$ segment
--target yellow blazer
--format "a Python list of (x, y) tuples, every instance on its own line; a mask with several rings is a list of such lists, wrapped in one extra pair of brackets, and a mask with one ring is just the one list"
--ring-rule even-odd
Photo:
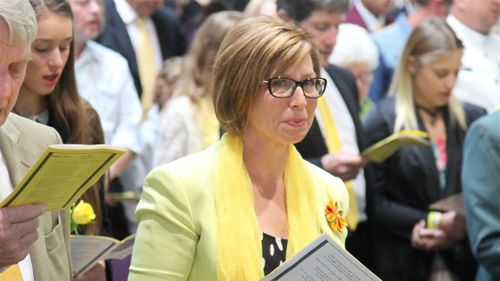
[[(13, 186), (19, 183), (28, 170), (36, 161), (48, 145), (62, 142), (57, 132), (51, 128), (37, 123), (11, 113), (0, 128), (0, 148), (5, 159), (7, 168), (9, 172)], [(47, 212), (40, 217), (38, 231), (38, 238), (30, 248), (30, 252), (33, 269), (34, 277), (36, 281), (58, 281), (71, 280), (71, 275), (69, 237), (69, 212), (66, 210), (55, 212)]]
[[(216, 230), (215, 176), (216, 158), (221, 142), (199, 153), (188, 156), (155, 169), (147, 176), (140, 202), (136, 211), (136, 217), (139, 223), (130, 270), (129, 281), (201, 280), (206, 281), (217, 281), (216, 274), (217, 239)], [(311, 187), (324, 189), (316, 192), (318, 196), (317, 201), (323, 211), (330, 199), (344, 206), (347, 213), (348, 196), (343, 182), (311, 164), (306, 163), (313, 180), (318, 183)], [(318, 214), (322, 223), (322, 228), (329, 227), (323, 212)], [(345, 233), (335, 233), (341, 245), (345, 240)]]

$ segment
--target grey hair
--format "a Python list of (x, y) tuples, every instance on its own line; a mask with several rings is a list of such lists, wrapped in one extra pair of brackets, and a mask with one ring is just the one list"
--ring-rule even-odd
[(372, 72), (378, 65), (378, 50), (369, 33), (363, 28), (357, 25), (346, 23), (342, 23), (339, 27), (336, 43), (332, 54), (329, 58), (329, 62), (333, 64), (346, 67), (355, 63), (362, 63), (367, 65)]
[(9, 41), (13, 42), (20, 43), (26, 46), (30, 45), (35, 39), (37, 32), (37, 22), (34, 10), (33, 9), (28, 0), (2, 0), (0, 3), (0, 20), (6, 23), (9, 29), (10, 35)]

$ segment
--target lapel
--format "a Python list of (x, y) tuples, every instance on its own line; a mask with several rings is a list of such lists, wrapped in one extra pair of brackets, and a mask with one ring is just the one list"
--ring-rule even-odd
[[(7, 120), (0, 128), (0, 148), (2, 151), (11, 180), (13, 187), (15, 187), (22, 179), (27, 172), (29, 168), (33, 166), (37, 159), (31, 151), (24, 149), (30, 146), (23, 144), (23, 138), (21, 137), (21, 133), (15, 123), (15, 116), (11, 113)], [(44, 269), (43, 270), (44, 261), (39, 261), (40, 256), (43, 251), (44, 244), (39, 242), (45, 235), (42, 229), (44, 225), (52, 225), (49, 223), (47, 224), (47, 220), (50, 220), (50, 213), (46, 213), (39, 218), (40, 226), (38, 230), (38, 234), (39, 238), (33, 244), (30, 249), (30, 253), (33, 267), (33, 273), (36, 280), (44, 280), (41, 279)]]
[(22, 139), (20, 136), (20, 132), (12, 121), (12, 114), (10, 114), (6, 121), (0, 128), (0, 149), (2, 150), (13, 186), (20, 182), (27, 171), (37, 160), (31, 152), (25, 149), (25, 147), (22, 143)]
[(106, 26), (103, 32), (100, 36), (97, 41), (110, 48), (120, 53), (128, 61), (129, 68), (134, 78), (134, 82), (136, 82), (136, 87), (139, 86), (138, 91), (141, 94), (140, 81), (138, 81), (138, 67), (135, 52), (125, 24), (118, 13), (113, 0), (104, 1), (106, 12)]
[(170, 46), (174, 51), (174, 45), (173, 44), (169, 44), (169, 37), (170, 32), (167, 30), (168, 26), (168, 22), (165, 22), (162, 18), (162, 16), (161, 11), (157, 11), (151, 15), (151, 20), (152, 20), (156, 30), (156, 33), (160, 47), (162, 58), (163, 60), (170, 56), (168, 48)]
[[(424, 146), (419, 148), (419, 155), (422, 159), (422, 163), (427, 171), (428, 178), (423, 180), (428, 183), (424, 185), (426, 194), (424, 198), (429, 198), (431, 203), (436, 201), (442, 198), (440, 184), (439, 175), (436, 164), (436, 160), (434, 156), (433, 146)], [(419, 130), (427, 132), (422, 120), (419, 112), (417, 110), (417, 119)]]
[(326, 145), (318, 123), (316, 118), (314, 118), (313, 121), (309, 134), (310, 135), (309, 139), (310, 143), (311, 141), (310, 148), (316, 150), (313, 154), (314, 155), (324, 155), (328, 153), (328, 150)]

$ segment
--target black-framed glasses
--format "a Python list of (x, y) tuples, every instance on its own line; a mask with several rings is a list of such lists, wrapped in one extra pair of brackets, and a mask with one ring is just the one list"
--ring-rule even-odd
[(304, 94), (307, 98), (316, 99), (322, 96), (326, 88), (327, 81), (323, 78), (310, 78), (300, 81), (284, 77), (274, 77), (263, 81), (263, 83), (266, 83), (269, 91), (272, 96), (278, 98), (285, 98), (290, 97), (294, 94), (297, 87), (299, 86), (303, 89)]

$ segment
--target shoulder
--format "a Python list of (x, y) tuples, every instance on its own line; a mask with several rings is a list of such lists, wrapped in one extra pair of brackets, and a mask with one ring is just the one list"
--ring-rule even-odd
[(396, 117), (395, 110), (395, 98), (391, 96), (392, 97), (385, 97), (369, 110), (365, 117), (363, 121), (363, 125), (368, 145), (372, 144), (384, 138), (392, 133), (394, 126), (394, 122)]
[(124, 69), (128, 70), (128, 64), (126, 60), (122, 55), (115, 51), (101, 44), (94, 41), (89, 41), (86, 43), (88, 48), (90, 48), (97, 58), (105, 64), (108, 70), (120, 69)]
[(182, 158), (178, 159), (156, 168), (151, 171), (146, 178), (145, 183), (145, 188), (148, 187), (159, 188), (169, 192), (182, 192), (189, 193), (193, 195), (202, 192), (206, 192), (215, 173), (215, 165), (213, 164), (216, 160), (216, 152), (214, 146), (197, 153), (191, 154)]
[(350, 79), (354, 80), (354, 76), (350, 70), (330, 64), (326, 67), (327, 72), (336, 80), (338, 79), (336, 78), (345, 79)]
[(54, 128), (44, 125), (38, 123), (13, 113), (10, 113), (8, 118), (3, 126), (7, 130), (12, 130), (19, 133), (19, 138), (23, 140), (34, 144), (38, 144), (45, 147), (51, 144), (59, 143), (61, 142), (60, 137), (56, 130)]
[(474, 122), (474, 121), (487, 114), (486, 110), (484, 108), (468, 103), (463, 103), (464, 112), (466, 116), (467, 120), (467, 123), (470, 124)]
[(372, 126), (376, 123), (390, 123), (394, 122), (395, 116), (395, 98), (391, 96), (382, 99), (374, 106), (369, 110), (364, 120), (365, 126)]
[(474, 138), (472, 137), (480, 138), (484, 138), (496, 140), (496, 142), (500, 141), (500, 111), (497, 111), (490, 114), (479, 119), (471, 126), (467, 135), (468, 138)]
[(161, 113), (161, 120), (164, 121), (168, 119), (174, 118), (178, 118), (189, 117), (193, 121), (196, 119), (193, 119), (196, 109), (195, 105), (188, 96), (178, 96), (170, 99)]
[(175, 24), (179, 24), (179, 20), (175, 12), (172, 8), (168, 7), (163, 7), (154, 12), (156, 13), (154, 13), (151, 17), (154, 21), (164, 21), (169, 22)]

